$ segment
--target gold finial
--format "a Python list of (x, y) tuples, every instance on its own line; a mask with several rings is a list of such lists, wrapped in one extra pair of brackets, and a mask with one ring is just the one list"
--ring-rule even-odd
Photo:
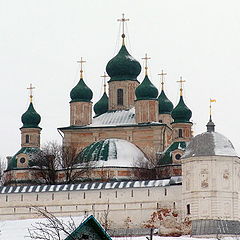
[(81, 60), (77, 61), (77, 63), (80, 63), (80, 79), (83, 79), (83, 63), (87, 62), (86, 61), (85, 62), (81, 56)]
[(210, 115), (210, 119), (211, 119), (212, 113), (212, 102), (216, 102), (216, 99), (211, 99), (210, 97), (210, 102), (209, 109), (210, 113), (209, 111)]
[(144, 58), (141, 59), (145, 60), (145, 75), (149, 75), (147, 73), (148, 67), (147, 63), (149, 62), (146, 62), (150, 59), (152, 59), (146, 55), (148, 54), (146, 53)]
[(33, 96), (33, 89), (34, 89), (36, 88), (32, 86), (32, 85), (31, 83), (29, 88), (27, 88), (30, 92), (30, 102), (32, 102)]
[(100, 77), (103, 77), (104, 81), (104, 93), (106, 93), (106, 78), (109, 77), (106, 73), (106, 72), (103, 73), (105, 74)]
[(179, 81), (176, 81), (180, 83), (180, 96), (182, 96), (183, 88), (183, 83), (186, 82), (186, 81), (182, 79), (182, 78), (181, 76)]
[(162, 69), (162, 72), (159, 74), (157, 74), (161, 76), (161, 80), (162, 90), (164, 90), (164, 76), (168, 75), (166, 74), (168, 73), (164, 73)]
[(125, 32), (125, 22), (130, 20), (128, 19), (126, 19), (124, 14), (123, 12), (122, 17), (123, 18), (119, 19), (116, 20), (122, 22), (122, 35), (121, 35), (123, 40), (122, 41), (123, 46), (125, 43), (124, 44)]

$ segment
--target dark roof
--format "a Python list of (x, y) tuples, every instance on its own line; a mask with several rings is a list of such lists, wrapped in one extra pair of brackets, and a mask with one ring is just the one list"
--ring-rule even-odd
[(191, 157), (204, 156), (213, 156), (217, 155), (222, 156), (237, 156), (237, 154), (232, 144), (226, 137), (219, 133), (215, 132), (205, 132), (194, 137), (191, 141), (187, 147), (182, 159)]
[[(76, 228), (65, 240), (71, 240), (74, 236), (74, 239), (81, 236), (81, 234), (92, 235), (94, 238), (94, 240), (111, 240), (111, 238), (108, 234), (103, 228), (99, 222), (91, 215)], [(89, 238), (89, 239), (93, 239), (93, 238)]]
[(75, 184), (48, 185), (35, 185), (29, 186), (31, 185), (23, 186), (24, 185), (18, 186), (0, 186), (0, 194), (29, 193), (36, 192), (34, 193), (44, 192), (48, 192), (71, 191), (86, 191), (91, 190), (108, 189), (112, 189), (135, 188), (144, 188), (161, 187), (181, 184), (182, 180), (181, 176), (174, 176), (176, 177), (172, 177), (169, 179), (157, 180), (135, 181), (123, 181), (101, 182), (94, 182)]

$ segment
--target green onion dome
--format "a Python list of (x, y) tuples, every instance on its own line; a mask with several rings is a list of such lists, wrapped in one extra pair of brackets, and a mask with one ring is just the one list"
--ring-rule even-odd
[(93, 96), (93, 93), (91, 89), (87, 86), (82, 78), (81, 77), (77, 85), (72, 89), (70, 93), (71, 101), (72, 102), (82, 102), (80, 101), (86, 102), (90, 102)]
[(116, 56), (109, 61), (106, 67), (107, 74), (111, 77), (110, 81), (114, 81), (133, 80), (137, 80), (137, 76), (139, 75), (141, 71), (141, 67), (140, 63), (131, 56), (128, 52), (124, 44), (123, 44), (120, 50)]
[(33, 106), (32, 102), (30, 102), (29, 106), (26, 112), (22, 115), (21, 120), (23, 124), (22, 128), (39, 128), (38, 124), (39, 124), (41, 120), (41, 116), (36, 112)]
[(170, 114), (173, 109), (173, 105), (171, 101), (169, 100), (165, 94), (164, 90), (162, 90), (158, 98), (159, 106), (159, 114)]
[(107, 95), (105, 91), (103, 95), (101, 98), (94, 106), (94, 111), (96, 115), (97, 116), (98, 116), (108, 111), (108, 100), (109, 100)]
[(149, 79), (147, 75), (145, 75), (145, 77), (141, 84), (136, 88), (135, 93), (137, 100), (145, 100), (156, 99), (158, 95), (158, 90), (152, 83)]
[(189, 122), (190, 119), (192, 115), (192, 112), (185, 104), (182, 96), (180, 96), (180, 98), (179, 102), (176, 107), (172, 110), (171, 115), (174, 120), (174, 123), (182, 123)]

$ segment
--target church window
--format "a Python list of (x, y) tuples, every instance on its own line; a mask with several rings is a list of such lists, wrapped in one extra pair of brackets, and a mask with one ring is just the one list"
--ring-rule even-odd
[(121, 105), (122, 107), (123, 103), (123, 89), (117, 89), (117, 105)]
[(177, 208), (176, 207), (176, 203), (174, 201), (173, 203), (173, 209)]
[(16, 212), (16, 208), (13, 209), (14, 213)]
[(101, 198), (101, 192), (99, 192), (99, 198)]
[(26, 135), (26, 143), (29, 143), (30, 141), (30, 136), (28, 135)]
[(187, 204), (187, 213), (189, 216), (190, 212), (190, 204)]
[(131, 190), (131, 197), (133, 197), (133, 190)]
[(62, 206), (60, 206), (60, 211), (62, 211)]
[(115, 198), (117, 198), (117, 190), (115, 193)]
[(36, 197), (36, 201), (38, 201), (38, 197), (39, 198), (37, 193)]
[(70, 198), (70, 193), (68, 193), (68, 201)]
[(21, 195), (21, 201), (23, 201), (23, 195)]
[(181, 138), (183, 137), (183, 133), (182, 129), (179, 129), (178, 132), (178, 137)]
[(181, 156), (180, 154), (176, 154), (175, 157), (176, 160), (180, 160)]
[(8, 202), (8, 195), (6, 195), (6, 202)]
[(86, 195), (84, 191), (83, 198), (84, 200), (86, 197)]
[(148, 188), (148, 198), (150, 195), (150, 190)]
[(21, 164), (25, 163), (26, 160), (23, 156), (21, 159), (20, 157), (20, 162)]
[(52, 200), (54, 200), (54, 194), (52, 194)]

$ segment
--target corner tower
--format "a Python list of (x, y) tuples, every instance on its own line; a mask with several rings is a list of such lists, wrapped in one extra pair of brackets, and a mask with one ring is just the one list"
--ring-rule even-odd
[(108, 81), (109, 87), (109, 110), (118, 110), (129, 109), (134, 107), (135, 94), (135, 90), (139, 83), (137, 77), (141, 71), (141, 67), (140, 63), (131, 56), (128, 51), (125, 45), (125, 35), (124, 30), (125, 22), (129, 20), (125, 18), (123, 13), (123, 17), (117, 21), (122, 22), (122, 44), (121, 48), (115, 57), (110, 60), (106, 66), (106, 70), (111, 79)]
[(82, 60), (82, 57), (81, 60), (77, 62), (80, 63), (80, 79), (77, 85), (71, 90), (70, 95), (71, 99), (70, 104), (70, 125), (73, 126), (83, 126), (88, 125), (92, 123), (92, 104), (91, 100), (93, 96), (93, 94), (91, 90), (85, 83), (83, 79), (83, 70), (82, 65), (85, 61)]

